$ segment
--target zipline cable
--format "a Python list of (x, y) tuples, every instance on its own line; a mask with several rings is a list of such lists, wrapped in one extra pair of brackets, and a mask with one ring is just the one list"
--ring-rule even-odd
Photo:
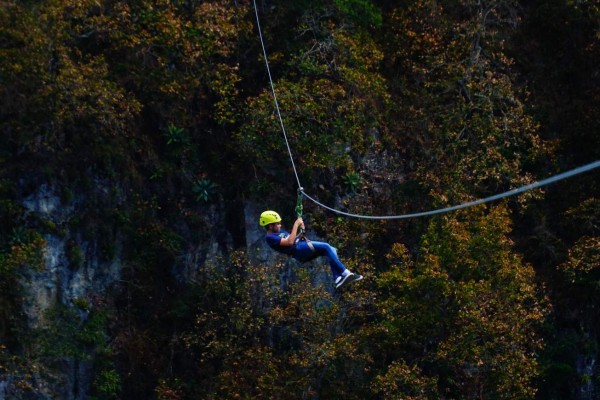
[(600, 167), (600, 160), (595, 161), (585, 165), (527, 185), (498, 194), (481, 199), (449, 207), (422, 212), (398, 215), (378, 216), (363, 215), (350, 213), (335, 209), (320, 202), (307, 194), (302, 187), (294, 161), (292, 153), (278, 103), (274, 85), (271, 74), (264, 42), (261, 30), (256, 0), (253, 1), (258, 30), (267, 72), (276, 109), (290, 159), (293, 170), (298, 186), (298, 190), (299, 196), (296, 210), (302, 213), (301, 199), (301, 195), (307, 198), (317, 205), (332, 212), (349, 217), (365, 219), (384, 220), (414, 218), (446, 213), (512, 196), (562, 180), (594, 169)]
[(319, 202), (303, 192), (304, 196), (316, 204), (326, 209), (336, 213), (350, 217), (368, 219), (375, 219), (379, 220), (390, 219), (401, 219), (421, 217), (450, 212), (469, 207), (497, 200), (503, 198), (511, 196), (559, 181), (591, 170), (600, 167), (600, 160), (588, 164), (559, 174), (546, 179), (511, 190), (481, 199), (449, 207), (423, 212), (408, 214), (389, 216), (371, 216), (348, 213), (329, 207)]
[(274, 101), (276, 108), (280, 124), (283, 134), (290, 158), (292, 167), (294, 172), (297, 183), (299, 188), (302, 188), (296, 167), (293, 158), (287, 135), (281, 114), (276, 94), (274, 85), (271, 74), (266, 51), (259, 20), (258, 9), (256, 4), (256, 0), (253, 0), (254, 7), (256, 18), (258, 31), (262, 48), (264, 59)]

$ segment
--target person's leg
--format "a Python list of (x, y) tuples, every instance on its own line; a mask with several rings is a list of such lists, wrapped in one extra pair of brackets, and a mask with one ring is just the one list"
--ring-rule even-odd
[(295, 244), (295, 250), (293, 254), (294, 258), (301, 262), (306, 262), (311, 260), (322, 255), (319, 253), (315, 254), (311, 248), (307, 245), (306, 241), (300, 241)]
[(360, 280), (363, 278), (361, 275), (355, 274), (348, 270), (338, 258), (336, 249), (327, 243), (310, 241), (315, 249), (314, 253), (305, 241), (301, 241), (296, 244), (296, 250), (293, 256), (295, 258), (302, 262), (305, 262), (314, 258), (315, 254), (318, 256), (322, 256), (326, 257), (330, 266), (332, 272), (334, 283), (336, 288), (340, 288), (350, 282)]
[[(323, 242), (311, 241), (312, 244), (318, 254), (327, 258), (329, 264), (333, 275), (334, 281), (340, 276), (344, 274), (347, 269), (344, 265), (339, 259), (337, 255), (337, 250), (333, 247), (327, 243)], [(308, 247), (308, 245), (305, 246)]]

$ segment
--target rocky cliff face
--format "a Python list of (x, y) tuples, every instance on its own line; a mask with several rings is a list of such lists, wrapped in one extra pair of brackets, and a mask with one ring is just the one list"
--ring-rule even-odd
[[(53, 185), (43, 184), (33, 193), (22, 199), (24, 219), (33, 219), (51, 228), (43, 236), (45, 244), (43, 251), (44, 268), (40, 270), (25, 267), (21, 269), (19, 282), (21, 286), (23, 313), (26, 319), (25, 324), (29, 332), (42, 331), (53, 323), (47, 319), (47, 314), (58, 306), (66, 308), (83, 324), (88, 318), (91, 303), (95, 297), (104, 297), (111, 286), (120, 279), (122, 266), (120, 239), (118, 233), (112, 240), (115, 251), (110, 259), (100, 255), (98, 241), (84, 238), (72, 223), (88, 199), (81, 195), (66, 205)], [(86, 399), (91, 385), (93, 362), (93, 349), (89, 356), (63, 357), (54, 361), (53, 365), (40, 365), (34, 360), (5, 374), (0, 374), (0, 399), (61, 399), (78, 400)], [(24, 348), (25, 357), (35, 354), (34, 348)], [(99, 194), (103, 193), (103, 185), (98, 185)], [(30, 342), (26, 345), (36, 347)]]
[(53, 188), (44, 184), (38, 191), (23, 200), (23, 204), (28, 214), (34, 214), (39, 218), (61, 228), (60, 232), (44, 234), (46, 245), (44, 251), (45, 269), (39, 272), (26, 270), (21, 279), (26, 294), (25, 309), (29, 326), (35, 329), (41, 322), (45, 311), (58, 303), (68, 306), (72, 306), (79, 301), (90, 299), (96, 295), (103, 293), (120, 278), (122, 264), (121, 255), (121, 245), (118, 235), (115, 236), (113, 245), (116, 250), (111, 260), (106, 260), (100, 256), (98, 242), (83, 239), (79, 233), (68, 228), (69, 223), (79, 210), (78, 204), (63, 205), (59, 196)]
[[(84, 214), (90, 212), (90, 204), (97, 204), (103, 207), (126, 200), (117, 198), (102, 182), (96, 182), (95, 189), (86, 195), (75, 195), (66, 204), (57, 190), (50, 184), (41, 185), (36, 191), (21, 200), (25, 218), (34, 220), (49, 228), (43, 235), (44, 242), (43, 255), (44, 267), (40, 270), (24, 267), (19, 270), (20, 291), (23, 295), (22, 308), (28, 333), (40, 332), (44, 335), (57, 329), (63, 333), (47, 315), (59, 309), (71, 316), (69, 322), (80, 327), (86, 325), (96, 301), (110, 302), (113, 290), (121, 281), (123, 269), (127, 267), (127, 261), (123, 255), (124, 240), (118, 226), (108, 226), (103, 235), (86, 235), (77, 220)], [(93, 346), (80, 349), (69, 349), (64, 356), (54, 358), (50, 365), (46, 360), (22, 363), (4, 371), (0, 369), (0, 400), (17, 399), (40, 400), (83, 400), (88, 398), (94, 377), (95, 350)], [(201, 241), (185, 243), (185, 252), (179, 255), (177, 262), (169, 267), (174, 279), (182, 284), (190, 280), (204, 263), (213, 262), (219, 257), (225, 257), (232, 247), (231, 234), (224, 229), (224, 215), (221, 207), (217, 205), (208, 208), (202, 217), (211, 228), (200, 236)], [(24, 359), (35, 352), (36, 343), (24, 349)], [(36, 337), (33, 341), (46, 343), (45, 339)], [(85, 229), (94, 230), (94, 226), (87, 225)], [(105, 250), (106, 246), (110, 248), (109, 255)]]

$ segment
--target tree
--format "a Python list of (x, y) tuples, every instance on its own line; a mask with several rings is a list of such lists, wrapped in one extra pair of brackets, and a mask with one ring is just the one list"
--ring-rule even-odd
[[(378, 390), (393, 391), (395, 396), (431, 392), (436, 381), (439, 395), (470, 398), (534, 398), (535, 390), (534, 380), (538, 373), (535, 353), (541, 346), (537, 331), (546, 314), (547, 309), (536, 287), (532, 267), (523, 263), (513, 249), (513, 244), (509, 238), (510, 222), (505, 206), (496, 206), (485, 212), (481, 208), (432, 220), (420, 247), (421, 253), (417, 262), (411, 262), (402, 246), (396, 246), (390, 254), (391, 268), (380, 278), (381, 304), (383, 319), (380, 324), (389, 355), (387, 370), (378, 377)], [(392, 375), (405, 384), (395, 387), (389, 385)], [(411, 385), (402, 377), (408, 374), (415, 375), (417, 380)]]
[[(277, 37), (267, 44), (270, 55), (270, 67), (273, 72), (274, 86), (282, 115), (283, 123), (302, 176), (323, 180), (336, 179), (328, 170), (352, 171), (358, 160), (375, 141), (370, 131), (381, 126), (381, 116), (387, 102), (386, 85), (378, 70), (382, 57), (382, 52), (365, 30), (348, 28), (343, 23), (344, 14), (331, 3), (310, 2), (297, 18), (293, 25), (294, 43), (284, 42), (285, 36), (270, 36), (268, 29), (275, 28), (266, 23), (265, 37)], [(262, 91), (247, 99), (245, 123), (241, 126), (236, 138), (236, 143), (246, 149), (245, 155), (248, 162), (257, 167), (262, 176), (269, 175), (272, 167), (287, 174), (289, 166), (284, 140), (269, 85), (266, 76)], [(273, 177), (282, 183), (286, 179), (282, 176)]]
[(525, 93), (515, 83), (515, 76), (504, 44), (518, 20), (518, 3), (511, 1), (486, 1), (475, 4), (460, 1), (446, 4), (430, 1), (414, 1), (393, 10), (390, 16), (386, 39), (391, 45), (387, 52), (387, 74), (394, 74), (394, 93), (404, 119), (397, 128), (400, 134), (394, 143), (411, 143), (413, 158), (418, 160), (417, 175), (430, 188), (433, 195), (442, 203), (463, 201), (470, 196), (481, 196), (507, 187), (532, 182), (532, 176), (525, 172), (527, 167), (544, 156), (547, 149), (537, 132), (537, 124), (524, 107)]

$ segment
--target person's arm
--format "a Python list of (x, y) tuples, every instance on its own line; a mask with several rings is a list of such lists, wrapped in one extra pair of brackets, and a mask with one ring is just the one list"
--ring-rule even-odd
[(280, 242), (280, 246), (288, 247), (293, 245), (296, 238), (297, 232), (299, 227), (300, 227), (304, 228), (304, 224), (302, 218), (298, 218), (295, 222), (293, 226), (292, 230), (290, 234), (287, 238), (282, 238)]

